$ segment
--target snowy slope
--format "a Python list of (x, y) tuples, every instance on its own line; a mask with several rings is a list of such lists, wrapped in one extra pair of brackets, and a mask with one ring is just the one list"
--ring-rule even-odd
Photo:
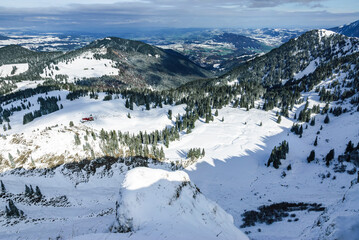
[(67, 76), (67, 82), (73, 82), (84, 78), (99, 77), (106, 75), (110, 76), (113, 75), (118, 75), (118, 70), (115, 66), (115, 64), (112, 60), (106, 59), (95, 59), (93, 54), (105, 54), (107, 50), (105, 49), (93, 49), (93, 50), (85, 52), (71, 60), (63, 61), (56, 64), (52, 64), (44, 69), (44, 73), (40, 77), (47, 78), (58, 79), (57, 75), (62, 75)]
[[(91, 159), (91, 153), (83, 150), (83, 146), (87, 141), (94, 149), (95, 156), (102, 156), (101, 143), (98, 137), (95, 141), (91, 136), (85, 141), (86, 131), (93, 131), (98, 135), (101, 129), (110, 130), (119, 130), (123, 132), (138, 133), (139, 131), (150, 132), (163, 129), (167, 126), (172, 125), (172, 121), (168, 119), (167, 113), (170, 108), (175, 116), (184, 113), (184, 105), (171, 106), (167, 105), (161, 108), (152, 109), (146, 112), (142, 106), (138, 108), (135, 104), (133, 112), (125, 107), (125, 100), (118, 96), (118, 98), (111, 101), (103, 101), (105, 94), (100, 92), (98, 100), (91, 99), (87, 96), (74, 101), (66, 100), (67, 91), (54, 91), (47, 94), (41, 94), (28, 98), (26, 104), (29, 102), (34, 105), (28, 109), (19, 112), (15, 112), (10, 118), (11, 129), (3, 133), (9, 136), (5, 138), (0, 138), (0, 159), (8, 160), (9, 152), (15, 159), (15, 163), (16, 167), (48, 167), (58, 163), (70, 162), (76, 160), (78, 161), (87, 158)], [(62, 100), (57, 103), (63, 105), (63, 109), (41, 117), (23, 126), (23, 114), (40, 109), (36, 99), (41, 96), (44, 97), (60, 96)], [(96, 121), (84, 123), (80, 123), (81, 119), (90, 115), (91, 113), (94, 117)], [(77, 132), (82, 140), (82, 144), (77, 147), (74, 143), (74, 136)], [(22, 101), (17, 101), (1, 107), (6, 108), (20, 105)], [(69, 127), (70, 120), (74, 122), (74, 127)], [(131, 118), (126, 117), (129, 112), (131, 114)], [(4, 164), (0, 167), (4, 170)], [(50, 157), (51, 161), (47, 161)]]
[(37, 86), (42, 84), (43, 82), (44, 84), (44, 80), (30, 81), (25, 81), (27, 80), (16, 83), (16, 87), (18, 87), (14, 90), (12, 91), (19, 91), (31, 88), (36, 88)]
[[(295, 119), (291, 118), (283, 118), (280, 124), (276, 123), (275, 110), (267, 112), (255, 109), (248, 111), (228, 106), (219, 110), (219, 116), (212, 122), (207, 124), (202, 121), (196, 122), (196, 127), (191, 134), (182, 134), (180, 141), (172, 142), (165, 152), (169, 162), (186, 161), (185, 156), (190, 148), (198, 147), (205, 148), (206, 156), (187, 169), (188, 174), (204, 195), (215, 202), (234, 217), (234, 223), (238, 228), (243, 224), (242, 215), (245, 210), (254, 210), (260, 206), (281, 202), (305, 202), (322, 204), (326, 207), (336, 203), (347, 191), (353, 176), (346, 173), (335, 173), (332, 167), (326, 167), (322, 159), (332, 147), (337, 155), (344, 152), (347, 141), (358, 139), (358, 131), (359, 113), (352, 110), (338, 117), (332, 117), (329, 126), (322, 123), (325, 116), (317, 115), (315, 126), (308, 126), (301, 139), (289, 131)], [(109, 101), (102, 101), (104, 94), (100, 94), (98, 101), (87, 97), (73, 101), (65, 100), (66, 92), (48, 92), (48, 96), (61, 96), (64, 108), (51, 114), (38, 118), (24, 126), (22, 122), (23, 111), (14, 113), (11, 119), (12, 129), (4, 132), (8, 137), (0, 139), (3, 157), (6, 162), (9, 151), (16, 159), (18, 155), (17, 150), (22, 154), (29, 150), (33, 151), (31, 156), (37, 167), (46, 167), (45, 158), (64, 155), (65, 162), (86, 158), (81, 146), (74, 146), (73, 139), (74, 131), (79, 132), (83, 140), (86, 128), (98, 132), (101, 128), (135, 132), (160, 129), (173, 124), (167, 117), (168, 109), (172, 109), (174, 115), (184, 113), (184, 106), (166, 106), (142, 112), (142, 107), (134, 107), (131, 120), (125, 116), (130, 111), (124, 107), (124, 100), (120, 98)], [(270, 225), (261, 224), (243, 229), (251, 239), (308, 239), (300, 234), (320, 216), (320, 212), (295, 211), (299, 220), (295, 222), (276, 222)], [(272, 149), (283, 140), (288, 140), (290, 151), (279, 170), (264, 166)], [(23, 191), (23, 185), (32, 179), (8, 175), (2, 179), (8, 187), (8, 179), (12, 179), (13, 185), (18, 192)], [(317, 104), (324, 108), (324, 103), (319, 102), (318, 92), (312, 91), (303, 95), (309, 102), (309, 108)], [(113, 195), (118, 192), (119, 181), (110, 192), (98, 192), (113, 205), (116, 199)], [(96, 229), (92, 220), (85, 217), (85, 223), (75, 235), (90, 234), (86, 227)], [(319, 86), (329, 85), (336, 80), (343, 81), (347, 76), (343, 73), (338, 73), (331, 78), (321, 82)], [(98, 209), (92, 199), (84, 200), (75, 191), (74, 201), (88, 201), (86, 208)], [(77, 120), (91, 113), (95, 116), (95, 122), (80, 124)], [(317, 163), (307, 164), (306, 159), (312, 149), (316, 151)], [(59, 227), (49, 224), (49, 228), (56, 232), (72, 224), (69, 218)], [(96, 179), (93, 184), (83, 184), (84, 190), (92, 192), (91, 188), (104, 183)], [(289, 117), (292, 117), (303, 108), (304, 103), (295, 106)], [(60, 219), (70, 213), (61, 214), (55, 209), (53, 213)], [(80, 206), (72, 208), (75, 212), (79, 211), (86, 215)], [(319, 139), (318, 147), (314, 147), (313, 143), (317, 135)], [(37, 177), (38, 180), (29, 183), (40, 185), (42, 177)], [(109, 217), (100, 227), (110, 226)], [(31, 157), (22, 166), (31, 167)], [(68, 123), (72, 120), (75, 124), (75, 128), (69, 128)], [(38, 96), (34, 96), (27, 101), (35, 103)], [(29, 231), (37, 232), (34, 227), (29, 226)], [(347, 170), (353, 169), (352, 165), (347, 163)], [(350, 104), (344, 103), (343, 107), (351, 108)], [(293, 170), (285, 170), (290, 163)], [(61, 187), (58, 192), (69, 192)], [(323, 130), (316, 134), (322, 124)], [(118, 174), (119, 179), (124, 178), (123, 174)], [(29, 110), (37, 109), (37, 104)], [(96, 142), (88, 141), (96, 147)], [(49, 185), (43, 189), (51, 189)], [(99, 146), (96, 152), (100, 154)], [(159, 217), (158, 222), (164, 220)], [(311, 237), (316, 238), (314, 232)], [(22, 183), (18, 186), (15, 182)], [(14, 102), (14, 106), (20, 103)], [(224, 122), (220, 121), (224, 116)], [(105, 233), (104, 238), (109, 237)]]
[(307, 75), (314, 72), (319, 65), (319, 58), (316, 59), (311, 61), (304, 70), (294, 75), (294, 79), (296, 80), (300, 79), (306, 75)]
[(0, 66), (0, 77), (8, 77), (18, 75), (25, 72), (29, 69), (28, 63), (22, 63), (20, 64), (7, 64)]

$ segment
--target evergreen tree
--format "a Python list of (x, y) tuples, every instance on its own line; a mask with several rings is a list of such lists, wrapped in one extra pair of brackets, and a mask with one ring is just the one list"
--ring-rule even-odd
[(32, 193), (30, 186), (29, 188), (25, 183), (25, 196), (30, 197), (33, 195), (33, 191)]
[(8, 202), (8, 206), (6, 206), (6, 217), (22, 217), (24, 215), (23, 211), (19, 210), (15, 205), (12, 199), (9, 199)]
[(81, 141), (78, 133), (75, 133), (74, 137), (75, 141), (75, 145), (80, 145), (81, 143)]
[(14, 168), (15, 166), (14, 159), (11, 153), (8, 153), (8, 156), (11, 167)]
[(2, 180), (0, 180), (0, 183), (1, 193), (6, 193), (6, 189), (4, 184)]
[(310, 153), (310, 154), (307, 159), (308, 163), (309, 163), (315, 159), (315, 152), (313, 149)]
[(314, 142), (314, 146), (317, 146), (318, 142), (318, 138), (317, 135)]
[(73, 121), (70, 121), (69, 124), (70, 127), (73, 127), (74, 125)]
[(333, 158), (334, 160), (334, 149), (333, 149), (331, 150), (330, 150), (328, 154), (327, 154), (325, 158), (326, 162), (326, 165), (329, 166), (330, 164), (330, 162)]
[(23, 116), (23, 125), (24, 125), (32, 121), (33, 121), (34, 117), (32, 112), (28, 113)]
[(327, 124), (331, 121), (330, 120), (328, 114), (327, 114), (324, 120), (324, 123)]
[(277, 121), (278, 124), (282, 123), (281, 122), (281, 115), (279, 115)]
[(315, 117), (313, 117), (310, 122), (310, 125), (313, 126), (315, 125)]
[(132, 98), (130, 98), (129, 107), (130, 110), (133, 110), (133, 102)]
[(346, 148), (345, 153), (351, 153), (354, 149), (354, 143), (353, 145), (352, 141), (349, 141)]
[(38, 196), (36, 197), (41, 199), (42, 198), (42, 194), (38, 186), (36, 186), (35, 191), (35, 195)]
[(161, 148), (159, 158), (161, 160), (165, 159), (165, 156), (164, 151), (162, 146)]
[(273, 163), (273, 167), (277, 169), (279, 168), (279, 165), (281, 165), (280, 159), (286, 159), (286, 155), (289, 151), (289, 146), (287, 142), (285, 141), (284, 141), (277, 147), (275, 146), (271, 153), (271, 154), (267, 162), (267, 167), (269, 167), (271, 163)]

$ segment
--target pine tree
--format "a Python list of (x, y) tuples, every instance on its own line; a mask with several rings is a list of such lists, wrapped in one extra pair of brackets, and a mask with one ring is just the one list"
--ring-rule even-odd
[(308, 163), (309, 163), (315, 159), (315, 152), (313, 149), (310, 153), (310, 154), (307, 159)]
[(0, 180), (1, 193), (6, 193), (6, 189), (4, 184), (2, 180)]
[(168, 117), (171, 121), (172, 119), (172, 110), (170, 110), (172, 109), (168, 110)]
[(73, 127), (74, 125), (73, 121), (70, 121), (69, 124), (70, 127)]
[(75, 133), (74, 137), (75, 141), (75, 145), (80, 145), (81, 143), (81, 141), (78, 133)]
[(25, 183), (25, 196), (30, 197), (32, 194), (31, 190)]
[(326, 165), (329, 166), (330, 164), (330, 162), (333, 158), (334, 160), (334, 149), (333, 149), (331, 150), (330, 150), (328, 154), (327, 154), (325, 158), (326, 162)]
[(215, 116), (218, 116), (218, 109), (216, 109), (215, 114)]
[(34, 190), (31, 184), (30, 187), (30, 192), (32, 196), (34, 194)]
[(352, 141), (349, 141), (346, 148), (345, 153), (351, 153), (354, 149), (354, 143), (353, 145)]
[(160, 161), (161, 160), (165, 159), (165, 155), (164, 152), (163, 147), (161, 147), (160, 154), (159, 159), (160, 157)]
[(38, 186), (36, 186), (35, 194), (38, 198), (42, 198), (42, 194)]
[(210, 123), (209, 122), (211, 118), (209, 117), (212, 117), (208, 114), (206, 114), (205, 121), (206, 123)]
[(278, 124), (282, 123), (281, 122), (281, 115), (279, 115), (277, 121)]
[(324, 123), (327, 124), (331, 121), (330, 120), (328, 114), (327, 114), (324, 120)]
[(14, 159), (12, 155), (10, 154), (12, 153), (8, 153), (8, 156), (11, 167), (14, 168), (15, 166)]
[(23, 211), (19, 210), (15, 205), (12, 199), (9, 199), (8, 202), (8, 206), (6, 206), (6, 217), (22, 217), (24, 215)]
[(314, 142), (314, 146), (317, 146), (318, 142), (318, 137), (316, 135), (316, 138)]
[(315, 118), (314, 116), (311, 120), (310, 125), (313, 126), (315, 125)]
[(133, 110), (133, 102), (132, 98), (130, 98), (129, 107), (130, 110)]

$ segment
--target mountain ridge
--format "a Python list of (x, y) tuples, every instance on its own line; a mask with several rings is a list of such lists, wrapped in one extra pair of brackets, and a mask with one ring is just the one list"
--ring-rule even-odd
[(330, 28), (329, 30), (345, 35), (349, 37), (359, 37), (359, 20), (356, 21), (348, 24), (346, 24), (338, 27)]
[[(164, 50), (154, 46), (138, 41), (129, 40), (115, 37), (110, 37), (99, 40), (97, 40), (82, 48), (65, 53), (53, 52), (35, 52), (19, 46), (12, 45), (0, 49), (4, 54), (3, 64), (12, 64), (22, 62), (29, 62), (31, 68), (25, 73), (12, 77), (14, 79), (19, 79), (23, 78), (34, 79), (45, 78), (60, 81), (68, 81), (81, 80), (84, 78), (98, 78), (105, 75), (109, 75), (115, 81), (119, 81), (130, 86), (144, 87), (149, 86), (161, 88), (167, 88), (176, 87), (188, 81), (198, 78), (206, 78), (212, 75), (211, 73), (197, 65), (182, 55), (171, 50)], [(74, 68), (76, 77), (72, 78), (67, 75), (72, 73), (71, 68)], [(75, 61), (77, 65), (71, 64)], [(96, 69), (101, 69), (97, 73)], [(61, 67), (66, 70), (62, 71)]]

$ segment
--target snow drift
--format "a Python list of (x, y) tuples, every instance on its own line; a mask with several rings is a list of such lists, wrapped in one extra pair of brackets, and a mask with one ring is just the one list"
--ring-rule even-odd
[(116, 221), (115, 228), (117, 231), (124, 232), (136, 231), (136, 235), (140, 234), (155, 239), (191, 239), (195, 236), (196, 239), (248, 239), (241, 231), (234, 226), (232, 216), (228, 214), (214, 202), (208, 200), (201, 194), (199, 189), (191, 183), (188, 175), (184, 171), (169, 172), (164, 170), (144, 168), (131, 169), (127, 174), (120, 190), (119, 198), (116, 204)]

